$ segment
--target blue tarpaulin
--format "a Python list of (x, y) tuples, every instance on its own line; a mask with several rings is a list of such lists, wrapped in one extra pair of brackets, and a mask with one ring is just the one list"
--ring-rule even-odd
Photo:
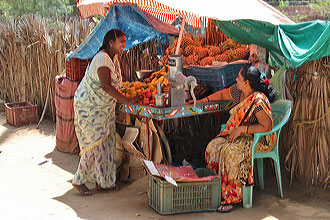
[(80, 44), (78, 48), (68, 54), (67, 57), (71, 58), (90, 59), (96, 54), (102, 44), (104, 36), (108, 31), (115, 28), (123, 31), (126, 35), (126, 46), (124, 50), (128, 50), (133, 47), (146, 42), (152, 39), (159, 39), (164, 45), (168, 34), (172, 34), (177, 35), (179, 30), (143, 12), (135, 5), (124, 5), (116, 4), (111, 7), (106, 17), (101, 20), (98, 24), (82, 43)]

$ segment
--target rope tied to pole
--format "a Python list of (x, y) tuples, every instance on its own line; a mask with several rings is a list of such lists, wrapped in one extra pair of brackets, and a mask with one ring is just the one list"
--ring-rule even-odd
[(316, 122), (317, 123), (326, 117), (330, 115), (330, 105), (327, 109), (325, 114), (319, 118), (314, 120), (295, 120), (293, 121), (293, 125), (297, 126), (306, 127), (315, 126)]

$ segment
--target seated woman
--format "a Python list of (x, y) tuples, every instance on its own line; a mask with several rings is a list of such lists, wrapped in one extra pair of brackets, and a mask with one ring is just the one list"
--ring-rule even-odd
[[(210, 101), (233, 100), (233, 106), (230, 112), (230, 117), (223, 131), (207, 145), (205, 157), (207, 168), (214, 172), (219, 173), (222, 177), (222, 202), (218, 209), (219, 212), (230, 212), (240, 204), (242, 200), (242, 184), (249, 185), (254, 184), (253, 171), (251, 165), (251, 149), (253, 142), (253, 134), (259, 132), (266, 132), (271, 130), (273, 126), (272, 112), (270, 103), (276, 99), (277, 93), (269, 84), (268, 80), (260, 79), (261, 73), (254, 65), (246, 64), (240, 71), (236, 80), (237, 83), (229, 88), (217, 92), (203, 99), (198, 101), (198, 103), (204, 103)], [(257, 145), (256, 152), (267, 152), (272, 150), (276, 143), (276, 134), (271, 134), (262, 138)]]

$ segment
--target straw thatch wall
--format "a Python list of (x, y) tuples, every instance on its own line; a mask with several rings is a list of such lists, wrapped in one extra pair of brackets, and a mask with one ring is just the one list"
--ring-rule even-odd
[[(86, 19), (82, 19), (78, 17), (68, 19), (64, 21), (58, 21), (55, 25), (36, 16), (31, 15), (20, 19), (13, 20), (8, 23), (0, 23), (0, 98), (6, 102), (17, 102), (28, 101), (33, 104), (37, 104), (39, 116), (44, 109), (46, 104), (46, 115), (55, 121), (55, 107), (54, 103), (55, 89), (55, 76), (65, 74), (65, 55), (79, 46), (92, 30), (95, 24)], [(135, 70), (146, 69), (156, 69), (158, 65), (157, 50), (157, 44), (153, 40), (131, 49), (123, 55), (122, 60), (123, 75), (126, 80), (132, 81), (136, 80)]]
[(79, 45), (91, 30), (92, 27), (88, 21), (77, 18), (71, 18), (64, 22), (59, 21), (51, 26), (45, 21), (36, 16), (30, 15), (20, 19), (12, 20), (8, 23), (0, 23), (0, 98), (7, 102), (18, 102), (27, 101), (38, 105), (38, 109), (39, 115), (44, 108), (48, 96), (46, 116), (48, 114), (55, 122), (54, 88), (55, 86), (55, 76), (64, 73), (65, 67), (65, 54)]
[[(123, 55), (121, 59), (122, 69), (123, 80), (130, 81), (130, 82), (135, 81), (137, 80), (136, 71), (136, 70), (149, 69), (153, 70), (157, 70), (159, 63), (158, 65), (159, 60), (157, 56), (158, 53), (157, 48), (159, 44), (158, 44), (157, 40), (151, 40), (147, 42), (139, 45), (123, 53)], [(162, 48), (164, 52), (165, 48), (163, 44)]]
[(291, 179), (296, 178), (301, 182), (307, 184), (322, 185), (326, 188), (329, 183), (330, 177), (330, 56), (314, 61), (308, 62), (296, 69), (290, 69), (288, 76), (288, 84), (294, 102), (291, 120), (283, 130), (281, 138), (284, 147), (281, 157), (284, 161), (285, 168), (290, 172)]

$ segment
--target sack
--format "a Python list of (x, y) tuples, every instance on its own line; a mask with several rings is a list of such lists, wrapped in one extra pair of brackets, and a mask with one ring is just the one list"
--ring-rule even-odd
[(73, 104), (74, 94), (80, 82), (75, 82), (71, 80), (64, 76), (55, 76), (55, 97), (56, 119), (56, 148), (61, 152), (75, 154), (79, 152), (78, 143), (75, 131), (74, 122), (74, 113)]

